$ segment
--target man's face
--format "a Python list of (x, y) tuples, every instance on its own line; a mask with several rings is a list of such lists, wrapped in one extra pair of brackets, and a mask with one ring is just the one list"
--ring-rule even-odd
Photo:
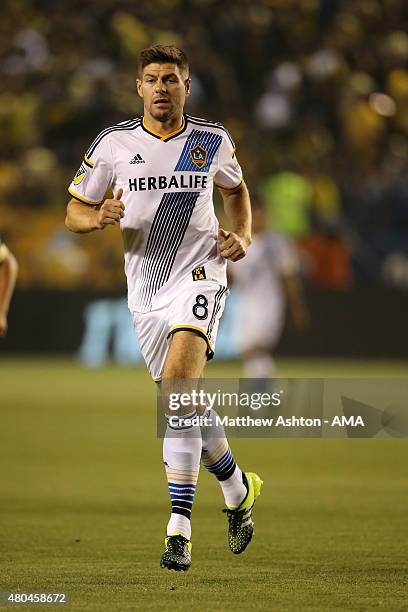
[(186, 96), (189, 96), (190, 86), (190, 80), (185, 72), (180, 72), (178, 65), (167, 63), (163, 64), (153, 63), (146, 66), (143, 70), (143, 74), (136, 81), (138, 93), (143, 100), (145, 114), (148, 113), (156, 120), (162, 122), (166, 122), (179, 115), (183, 112)]

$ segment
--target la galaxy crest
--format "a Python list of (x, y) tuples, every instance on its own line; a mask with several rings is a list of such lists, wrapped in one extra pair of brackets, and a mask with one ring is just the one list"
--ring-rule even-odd
[(204, 266), (197, 266), (197, 267), (193, 269), (192, 273), (193, 279), (193, 281), (205, 280), (206, 279), (206, 275)]
[(200, 169), (204, 167), (207, 161), (208, 151), (198, 144), (191, 148), (189, 152), (193, 163)]

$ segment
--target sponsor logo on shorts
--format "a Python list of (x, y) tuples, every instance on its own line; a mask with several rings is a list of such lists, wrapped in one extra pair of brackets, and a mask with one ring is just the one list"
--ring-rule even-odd
[(195, 268), (194, 268), (192, 272), (193, 280), (196, 281), (202, 280), (206, 279), (206, 275), (204, 266), (199, 266)]

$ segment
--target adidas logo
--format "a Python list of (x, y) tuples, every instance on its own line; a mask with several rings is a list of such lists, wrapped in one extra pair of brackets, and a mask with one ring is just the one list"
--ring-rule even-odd
[(129, 163), (132, 164), (136, 164), (145, 163), (145, 159), (144, 161), (140, 154), (136, 154), (130, 161)]

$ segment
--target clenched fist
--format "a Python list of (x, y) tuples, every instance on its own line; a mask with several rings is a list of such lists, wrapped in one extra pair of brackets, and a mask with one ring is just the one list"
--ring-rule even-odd
[(221, 228), (219, 230), (219, 247), (221, 256), (225, 257), (225, 258), (234, 262), (239, 260), (245, 257), (247, 250), (251, 243), (251, 240), (249, 236), (241, 236), (231, 231), (227, 231)]
[(124, 217), (124, 204), (120, 199), (123, 194), (123, 189), (120, 187), (114, 196), (114, 199), (106, 199), (101, 206), (97, 214), (97, 225), (98, 229), (104, 229), (108, 225), (115, 225), (119, 223), (120, 219)]

